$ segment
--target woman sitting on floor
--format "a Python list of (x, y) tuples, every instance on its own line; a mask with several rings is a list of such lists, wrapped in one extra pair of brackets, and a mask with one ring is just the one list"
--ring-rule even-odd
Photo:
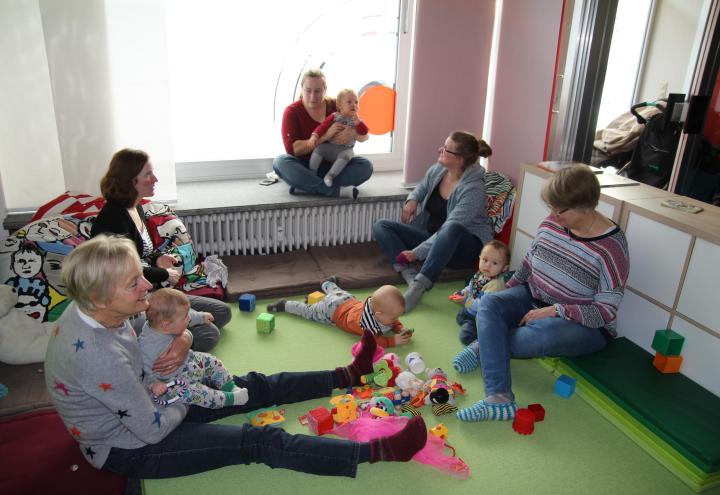
[[(177, 262), (172, 256), (156, 251), (145, 223), (141, 203), (144, 198), (152, 197), (158, 180), (154, 174), (152, 164), (147, 154), (141, 150), (124, 149), (115, 153), (101, 182), (101, 192), (107, 202), (100, 212), (92, 227), (92, 237), (105, 233), (123, 235), (132, 240), (143, 262), (143, 276), (155, 286), (166, 284), (173, 287), (178, 281), (182, 273), (173, 265)], [(206, 297), (187, 295), (194, 311), (211, 313), (213, 322), (203, 322), (190, 328), (194, 338), (193, 350), (206, 352), (215, 347), (220, 337), (219, 329), (231, 320), (231, 311), (228, 305), (221, 301)], [(176, 367), (184, 360), (171, 363)], [(162, 373), (167, 370), (155, 370)]]
[(615, 336), (616, 315), (623, 296), (629, 268), (629, 255), (625, 234), (615, 223), (596, 210), (600, 195), (600, 185), (594, 173), (586, 165), (576, 165), (558, 171), (546, 182), (541, 196), (552, 212), (540, 225), (536, 236), (521, 265), (502, 291), (484, 295), (480, 301), (476, 317), (477, 341), (466, 348), (455, 358), (454, 367), (461, 372), (469, 372), (481, 366), (486, 398), (456, 413), (462, 421), (509, 420), (514, 418), (517, 407), (512, 389), (510, 358), (532, 358), (550, 356), (574, 356), (592, 353), (604, 348), (609, 340)]
[[(399, 433), (362, 443), (320, 436), (292, 435), (278, 427), (254, 427), (249, 424), (233, 425), (209, 423), (218, 419), (271, 406), (330, 396), (332, 390), (360, 384), (360, 376), (372, 372), (372, 359), (376, 346), (371, 332), (365, 331), (358, 355), (349, 366), (326, 371), (286, 372), (268, 376), (256, 372), (232, 377), (237, 387), (247, 389), (248, 400), (245, 404), (217, 409), (207, 409), (176, 402), (165, 407), (154, 404), (146, 390), (150, 377), (143, 373), (143, 357), (129, 317), (148, 309), (147, 295), (151, 285), (144, 277), (134, 244), (127, 239), (102, 235), (85, 242), (73, 250), (63, 265), (63, 274), (72, 303), (63, 314), (49, 343), (45, 363), (46, 384), (56, 409), (89, 463), (97, 468), (140, 479), (163, 478), (189, 475), (235, 464), (263, 463), (273, 468), (285, 468), (314, 474), (355, 477), (358, 463), (385, 461), (407, 461), (425, 445), (427, 433), (422, 417), (412, 418)], [(191, 340), (187, 332), (176, 337), (175, 341), (185, 342), (186, 356)]]
[[(493, 239), (494, 235), (487, 212), (484, 176), (485, 170), (478, 162), (479, 157), (489, 157), (492, 151), (486, 142), (467, 132), (454, 131), (439, 150), (438, 162), (428, 169), (423, 179), (408, 196), (402, 212), (402, 223), (383, 219), (377, 221), (373, 227), (373, 235), (392, 264), (394, 269), (402, 275), (409, 287), (405, 294), (406, 311), (413, 309), (426, 291), (430, 289), (446, 265), (457, 268), (473, 267), (484, 244)], [(419, 273), (414, 267), (414, 261), (423, 261)]]

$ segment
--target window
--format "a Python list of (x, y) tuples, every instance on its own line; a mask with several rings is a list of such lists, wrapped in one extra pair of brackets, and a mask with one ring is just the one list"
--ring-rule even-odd
[[(280, 134), (283, 109), (298, 97), (301, 73), (310, 68), (321, 67), (328, 79), (328, 95), (333, 96), (344, 87), (354, 88), (361, 96), (361, 117), (363, 113), (363, 94), (378, 84), (399, 92), (399, 71), (401, 0), (312, 0), (304, 2), (289, 0), (269, 0), (251, 3), (228, 0), (174, 0), (166, 4), (173, 151), (177, 167), (178, 180), (195, 180), (213, 175), (238, 177), (258, 175), (268, 171), (273, 157), (284, 152)], [(391, 109), (388, 118), (395, 122), (395, 130), (381, 135), (371, 135), (367, 143), (357, 143), (357, 154), (373, 155), (373, 162), (395, 157), (402, 152), (399, 140), (404, 122), (399, 111), (396, 118)], [(396, 108), (404, 108), (404, 101), (397, 101)], [(398, 158), (396, 169), (402, 167)]]

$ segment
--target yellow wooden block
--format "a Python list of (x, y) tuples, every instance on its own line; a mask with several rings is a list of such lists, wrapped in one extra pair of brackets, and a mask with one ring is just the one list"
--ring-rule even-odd
[(312, 305), (324, 299), (325, 298), (325, 294), (324, 293), (319, 291), (316, 291), (308, 295), (308, 304)]

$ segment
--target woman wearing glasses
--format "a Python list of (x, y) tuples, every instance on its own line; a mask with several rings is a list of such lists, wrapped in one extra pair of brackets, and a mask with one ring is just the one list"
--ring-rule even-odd
[[(473, 267), (484, 244), (493, 239), (493, 231), (487, 214), (484, 176), (485, 170), (478, 162), (479, 157), (489, 157), (492, 151), (487, 143), (468, 132), (454, 131), (445, 141), (439, 152), (438, 162), (429, 168), (422, 180), (408, 196), (403, 209), (401, 223), (384, 219), (377, 221), (373, 227), (373, 234), (396, 271), (400, 273), (408, 284), (406, 295), (406, 313), (416, 306), (426, 291), (430, 289), (445, 266), (460, 268)], [(415, 268), (415, 261), (423, 262), (419, 272)]]
[(615, 334), (616, 315), (623, 296), (629, 268), (629, 256), (625, 235), (615, 223), (596, 210), (600, 195), (600, 185), (594, 173), (586, 165), (576, 165), (558, 171), (546, 183), (542, 191), (542, 198), (552, 211), (540, 225), (537, 234), (520, 267), (506, 285), (506, 290), (486, 295), (481, 299), (476, 317), (478, 340), (461, 352), (455, 361), (465, 363), (460, 372), (468, 372), (478, 367), (482, 369), (486, 398), (467, 408), (458, 411), (457, 416), (464, 421), (509, 420), (514, 418), (517, 407), (511, 385), (510, 359), (550, 356), (575, 356), (600, 351)]

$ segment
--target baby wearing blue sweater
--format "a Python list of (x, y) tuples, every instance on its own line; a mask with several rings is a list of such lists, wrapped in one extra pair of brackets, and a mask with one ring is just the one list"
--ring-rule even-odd
[(144, 373), (150, 377), (150, 385), (153, 401), (161, 405), (166, 405), (177, 401), (206, 408), (220, 408), (235, 405), (244, 405), (248, 400), (248, 390), (236, 386), (232, 376), (217, 357), (203, 352), (189, 351), (185, 363), (170, 375), (163, 375), (153, 372), (152, 366), (156, 359), (170, 344), (175, 337), (183, 333), (190, 323), (207, 323), (213, 320), (212, 314), (191, 310), (189, 301), (183, 293), (175, 289), (164, 288), (156, 291), (150, 297), (150, 306), (146, 312), (147, 320), (138, 338), (138, 343), (142, 352)]

